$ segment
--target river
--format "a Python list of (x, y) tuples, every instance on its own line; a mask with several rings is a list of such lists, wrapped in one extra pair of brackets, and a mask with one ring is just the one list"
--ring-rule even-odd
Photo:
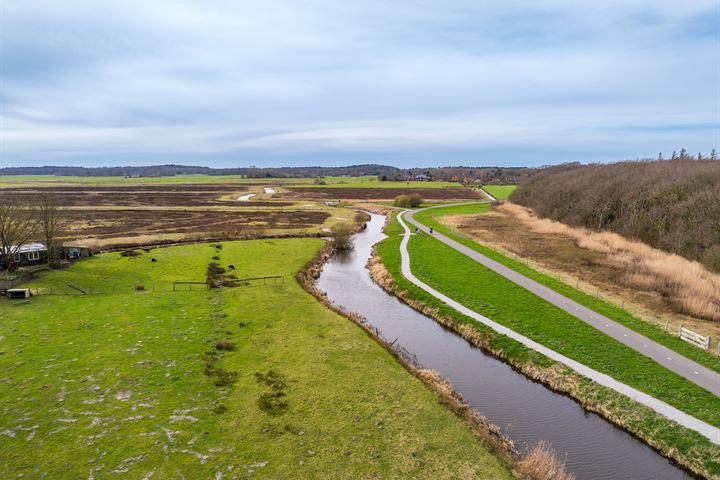
[(634, 480), (687, 479), (691, 477), (631, 435), (615, 427), (597, 414), (586, 412), (573, 400), (529, 379), (502, 362), (467, 343), (464, 339), (442, 327), (432, 319), (417, 312), (385, 292), (373, 282), (366, 267), (373, 245), (385, 237), (382, 231), (384, 216), (372, 214), (366, 230), (355, 236), (353, 251), (333, 256), (317, 281), (318, 288), (326, 292), (331, 301), (349, 311), (360, 314), (388, 340), (394, 340), (417, 358), (422, 367), (437, 370), (479, 412), (501, 428), (521, 450), (542, 440), (547, 440), (566, 462), (567, 470), (575, 474), (578, 480), (630, 479)]

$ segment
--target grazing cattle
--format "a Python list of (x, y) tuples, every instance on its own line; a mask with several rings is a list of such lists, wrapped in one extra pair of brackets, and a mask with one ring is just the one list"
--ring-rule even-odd
[(234, 265), (230, 265), (227, 267), (231, 270), (235, 270), (235, 269)]
[(151, 262), (157, 262), (157, 259), (155, 258), (151, 258)]

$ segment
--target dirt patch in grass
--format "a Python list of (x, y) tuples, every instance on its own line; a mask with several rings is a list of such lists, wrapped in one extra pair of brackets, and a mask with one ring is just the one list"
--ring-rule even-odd
[(305, 199), (350, 200), (393, 200), (396, 196), (415, 193), (419, 194), (424, 200), (470, 199), (486, 199), (480, 191), (463, 188), (432, 188), (420, 189), (398, 188), (335, 188), (329, 189), (305, 187), (287, 187), (289, 193), (285, 194), (284, 198)]
[[(562, 278), (565, 282), (594, 295), (598, 293), (603, 297), (621, 305), (644, 320), (675, 332), (680, 324), (714, 338), (720, 335), (720, 304), (714, 306), (713, 299), (720, 298), (720, 277), (705, 271), (706, 275), (714, 277), (714, 281), (694, 277), (688, 282), (673, 282), (671, 277), (652, 270), (653, 263), (666, 270), (673, 260), (683, 264), (673, 267), (676, 272), (691, 271), (696, 263), (644, 246), (649, 252), (637, 248), (637, 243), (618, 238), (609, 243), (603, 238), (609, 234), (591, 232), (536, 218), (525, 209), (516, 205), (503, 204), (484, 214), (441, 217), (441, 221), (472, 237), (479, 242), (528, 260), (537, 269), (544, 270)], [(698, 303), (700, 310), (694, 307), (694, 299), (704, 299)], [(668, 258), (663, 260), (652, 257), (654, 253)]]

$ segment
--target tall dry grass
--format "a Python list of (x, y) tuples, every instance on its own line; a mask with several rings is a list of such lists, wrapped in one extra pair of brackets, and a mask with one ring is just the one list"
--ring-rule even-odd
[(574, 475), (565, 471), (565, 463), (559, 460), (555, 451), (551, 448), (550, 444), (544, 441), (540, 441), (533, 449), (526, 453), (518, 463), (517, 469), (522, 478), (533, 480), (574, 480)]
[(678, 312), (701, 318), (720, 322), (720, 275), (710, 272), (700, 263), (653, 248), (641, 242), (633, 241), (611, 232), (596, 232), (581, 228), (575, 228), (556, 221), (536, 217), (529, 209), (515, 204), (506, 203), (495, 208), (519, 219), (523, 224), (536, 233), (562, 235), (573, 238), (580, 247), (605, 254), (610, 262), (624, 271), (624, 276), (619, 280), (627, 285), (642, 289), (659, 292)]

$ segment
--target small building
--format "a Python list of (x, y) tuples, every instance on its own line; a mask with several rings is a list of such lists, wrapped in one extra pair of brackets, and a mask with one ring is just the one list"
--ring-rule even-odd
[[(22, 245), (14, 255), (13, 263), (15, 267), (23, 267), (42, 264), (47, 262), (47, 249), (45, 245), (41, 243), (29, 243), (31, 244)], [(0, 270), (4, 270), (8, 267), (4, 264), (4, 260), (0, 258)], [(15, 250), (14, 246), (11, 250)]]
[(89, 257), (93, 255), (92, 251), (89, 247), (85, 246), (77, 245), (64, 245), (63, 248), (63, 257), (68, 260), (75, 260)]

